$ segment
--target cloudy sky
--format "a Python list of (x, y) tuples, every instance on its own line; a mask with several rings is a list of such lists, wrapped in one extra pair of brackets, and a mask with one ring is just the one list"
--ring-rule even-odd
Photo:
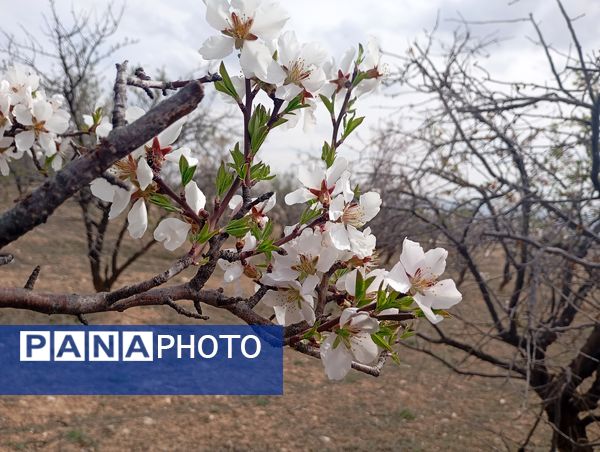
[[(382, 0), (376, 1), (354, 0), (281, 0), (291, 17), (286, 29), (294, 29), (301, 41), (319, 41), (334, 55), (341, 55), (346, 48), (373, 35), (379, 39), (384, 49), (401, 55), (414, 39), (422, 37), (425, 30), (431, 30), (439, 16), (438, 37), (449, 40), (460, 16), (473, 21), (495, 21), (525, 17), (532, 12), (551, 44), (562, 51), (569, 51), (568, 32), (553, 0)], [(164, 68), (170, 77), (175, 78), (198, 72), (205, 64), (197, 51), (204, 39), (214, 33), (204, 21), (204, 5), (201, 0), (114, 0), (115, 5), (125, 5), (125, 12), (116, 40), (128, 37), (139, 41), (115, 54), (115, 60), (129, 59), (133, 63), (140, 64), (150, 73), (159, 68)], [(481, 62), (496, 78), (537, 80), (542, 81), (549, 78), (543, 55), (531, 40), (534, 34), (530, 24), (522, 22), (508, 24), (500, 23), (474, 26), (474, 33), (481, 36), (494, 35), (501, 40)], [(262, 156), (277, 169), (292, 170), (301, 153), (318, 154), (323, 140), (330, 134), (326, 117), (322, 114), (319, 126), (307, 134), (300, 130), (274, 132)], [(39, 35), (47, 5), (43, 0), (22, 1), (0, 0), (0, 7), (3, 12), (2, 29), (19, 37), (22, 27)], [(600, 21), (600, 0), (563, 0), (572, 17), (579, 16), (577, 24), (583, 46), (590, 52), (597, 50), (600, 44), (597, 26)], [(390, 99), (383, 93), (378, 93), (358, 106), (361, 114), (368, 117), (360, 133), (350, 145), (355, 149), (346, 151), (351, 156), (368, 143), (369, 131), (390, 115), (389, 107), (397, 105), (403, 99)], [(70, 8), (102, 10), (109, 2), (105, 0), (56, 0), (58, 8), (67, 18)], [(108, 78), (113, 73), (112, 63), (105, 68)], [(390, 58), (388, 62), (392, 70), (397, 61)]]

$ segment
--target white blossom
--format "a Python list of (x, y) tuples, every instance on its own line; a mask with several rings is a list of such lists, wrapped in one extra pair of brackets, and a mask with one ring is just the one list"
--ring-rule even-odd
[(59, 109), (55, 110), (52, 104), (42, 97), (33, 100), (31, 107), (23, 104), (16, 105), (13, 110), (16, 121), (26, 129), (15, 135), (15, 143), (18, 150), (23, 151), (29, 151), (37, 138), (39, 144), (47, 153), (54, 154), (56, 151), (56, 144), (57, 134), (62, 134), (67, 130), (69, 122), (69, 117), (67, 112)]
[(344, 174), (348, 165), (347, 160), (342, 157), (339, 157), (334, 161), (333, 165), (325, 170), (317, 167), (306, 168), (301, 166), (298, 171), (298, 179), (304, 186), (286, 195), (285, 200), (286, 204), (291, 205), (300, 203), (304, 203), (311, 200), (316, 200), (321, 202), (328, 201), (334, 196), (341, 192), (345, 185), (342, 181), (344, 180)]
[(328, 378), (334, 380), (340, 380), (344, 378), (351, 368), (353, 360), (363, 364), (370, 364), (378, 357), (379, 349), (372, 339), (370, 334), (378, 332), (379, 324), (375, 318), (370, 317), (369, 313), (360, 311), (356, 308), (348, 308), (342, 311), (339, 322), (339, 328), (328, 334), (320, 346), (321, 359)]
[(338, 256), (338, 252), (336, 248), (329, 243), (321, 231), (308, 228), (303, 230), (300, 236), (296, 239), (282, 246), (286, 253), (285, 255), (278, 254), (274, 254), (272, 263), (273, 269), (269, 276), (274, 280), (279, 281), (294, 280), (299, 279), (301, 281), (310, 276), (316, 276), (320, 277), (331, 268), (336, 261)]
[[(230, 262), (224, 259), (220, 259), (216, 262), (224, 272), (224, 280), (226, 283), (230, 283), (238, 279), (244, 272), (244, 267), (239, 260), (232, 262)], [(255, 249), (257, 244), (257, 240), (249, 231), (242, 239), (244, 243), (241, 252), (251, 251)], [(228, 249), (229, 252), (236, 252), (232, 249)], [(250, 262), (252, 258), (246, 260)]]
[(97, 178), (90, 183), (90, 189), (93, 195), (106, 202), (112, 203), (109, 213), (109, 221), (120, 215), (127, 207), (130, 201), (132, 193), (131, 191), (116, 185), (112, 184), (103, 178)]
[(4, 137), (0, 136), (0, 174), (3, 176), (8, 176), (10, 171), (8, 163), (12, 160), (17, 160), (22, 157), (23, 153), (17, 150), (14, 146), (12, 137)]
[(137, 239), (143, 237), (148, 225), (148, 221), (146, 204), (144, 199), (140, 197), (133, 205), (129, 212), (127, 217), (128, 221), (128, 232), (132, 238)]
[(263, 302), (266, 306), (273, 307), (276, 319), (278, 324), (286, 326), (303, 321), (311, 325), (315, 322), (314, 299), (316, 294), (315, 289), (319, 281), (318, 277), (314, 275), (309, 276), (301, 283), (296, 280), (281, 281), (277, 281), (271, 278), (270, 275), (265, 275), (261, 280), (264, 284), (276, 287), (278, 290), (268, 290), (263, 299)]
[(14, 65), (7, 70), (4, 76), (10, 87), (10, 101), (12, 105), (22, 104), (26, 106), (30, 106), (33, 93), (39, 88), (39, 77), (32, 69), (22, 65)]
[[(376, 216), (380, 209), (381, 203), (381, 198), (379, 194), (375, 192), (368, 192), (360, 196), (358, 203), (354, 202), (347, 203), (343, 195), (339, 195), (332, 200), (329, 210), (329, 217), (332, 222), (328, 228), (331, 239), (334, 245), (340, 250), (347, 250), (360, 249), (364, 240), (364, 236), (358, 232), (358, 228), (362, 227), (369, 221)], [(358, 241), (354, 245), (352, 241)]]
[(173, 251), (181, 246), (186, 242), (188, 235), (192, 225), (177, 218), (166, 218), (161, 221), (154, 232), (154, 239), (159, 242), (162, 242), (165, 248), (170, 251)]
[(327, 57), (327, 53), (320, 44), (315, 42), (303, 44), (299, 43), (293, 31), (287, 31), (278, 39), (278, 62), (283, 70), (283, 84), (277, 89), (276, 96), (281, 99), (290, 100), (302, 93), (304, 97), (313, 97), (326, 81), (324, 72), (321, 66)]
[(395, 290), (412, 295), (417, 305), (423, 312), (429, 321), (437, 323), (443, 320), (442, 316), (434, 313), (432, 309), (448, 309), (461, 301), (462, 296), (457, 289), (453, 280), (449, 279), (438, 281), (439, 276), (445, 271), (447, 251), (442, 248), (437, 248), (424, 252), (422, 247), (418, 243), (411, 241), (406, 238), (403, 243), (403, 249), (399, 261), (390, 271), (387, 277), (388, 284)]
[(272, 57), (273, 53), (265, 43), (275, 39), (288, 19), (287, 15), (277, 2), (261, 0), (205, 0), (207, 22), (221, 34), (210, 37), (205, 41), (200, 50), (200, 54), (207, 60), (222, 59), (232, 53), (234, 49), (240, 51), (240, 63), (246, 78), (257, 77), (265, 82), (276, 83), (281, 75), (277, 72), (278, 66)]

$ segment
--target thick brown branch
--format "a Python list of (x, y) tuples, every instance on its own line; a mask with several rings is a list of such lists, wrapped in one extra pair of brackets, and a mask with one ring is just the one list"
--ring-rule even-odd
[(114, 129), (107, 138), (93, 151), (71, 162), (34, 192), (0, 217), (0, 249), (47, 220), (57, 207), (94, 179), (99, 176), (114, 163), (145, 143), (178, 119), (194, 110), (203, 97), (203, 89), (201, 83), (193, 82), (161, 103), (130, 125)]

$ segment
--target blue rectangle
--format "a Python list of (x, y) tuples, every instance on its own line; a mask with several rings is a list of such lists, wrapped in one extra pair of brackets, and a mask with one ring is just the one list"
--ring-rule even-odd
[[(87, 326), (11, 325), (0, 327), (0, 394), (5, 395), (283, 395), (283, 329), (278, 326), (193, 325)], [(112, 359), (99, 361), (94, 359)]]

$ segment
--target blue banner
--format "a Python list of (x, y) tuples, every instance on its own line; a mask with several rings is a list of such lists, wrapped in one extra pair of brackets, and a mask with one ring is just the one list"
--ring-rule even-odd
[(281, 395), (283, 391), (283, 377), (282, 328), (277, 326), (188, 325), (92, 326), (12, 326), (0, 326), (0, 394), (9, 395)]

